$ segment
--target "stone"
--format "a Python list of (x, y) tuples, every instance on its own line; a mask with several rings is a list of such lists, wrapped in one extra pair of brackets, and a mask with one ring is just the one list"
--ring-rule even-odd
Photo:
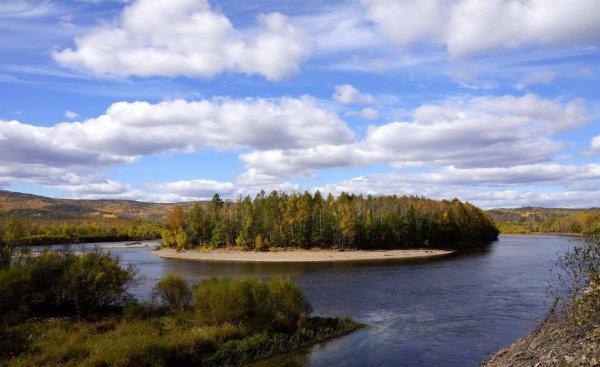
[(553, 359), (557, 357), (558, 357), (558, 353), (553, 349), (545, 356), (549, 359)]

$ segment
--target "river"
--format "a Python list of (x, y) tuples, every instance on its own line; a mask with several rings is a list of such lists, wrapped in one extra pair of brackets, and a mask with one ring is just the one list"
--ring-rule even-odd
[(278, 275), (289, 276), (300, 284), (314, 308), (314, 315), (327, 316), (347, 316), (369, 326), (350, 335), (285, 356), (257, 364), (262, 367), (280, 365), (309, 367), (364, 366), (478, 366), (491, 353), (510, 344), (533, 330), (549, 309), (549, 300), (545, 292), (552, 263), (562, 252), (582, 239), (573, 237), (549, 236), (504, 236), (485, 249), (433, 260), (369, 263), (305, 264), (274, 264), (198, 262), (162, 259), (150, 254), (151, 248), (116, 248), (109, 250), (119, 256), (123, 264), (132, 264), (137, 268), (142, 281), (133, 291), (140, 297), (146, 298), (153, 285), (159, 278), (168, 273), (179, 274), (195, 282), (214, 276), (254, 276), (266, 278)]

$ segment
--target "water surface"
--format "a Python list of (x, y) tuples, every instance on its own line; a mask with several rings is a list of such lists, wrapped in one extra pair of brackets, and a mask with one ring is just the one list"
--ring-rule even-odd
[(165, 274), (179, 274), (195, 282), (214, 276), (254, 276), (266, 278), (278, 275), (290, 276), (301, 285), (314, 308), (314, 314), (324, 316), (346, 316), (370, 326), (350, 335), (283, 357), (257, 364), (261, 366), (286, 365), (311, 367), (322, 366), (478, 366), (489, 354), (528, 334), (544, 316), (549, 306), (545, 291), (552, 262), (562, 252), (582, 239), (562, 236), (501, 236), (499, 241), (484, 249), (465, 254), (425, 261), (400, 262), (315, 264), (220, 263), (162, 259), (150, 254), (151, 248), (121, 248), (110, 250), (119, 256), (124, 264), (133, 264), (145, 280), (134, 290), (140, 297), (146, 297), (155, 282)]

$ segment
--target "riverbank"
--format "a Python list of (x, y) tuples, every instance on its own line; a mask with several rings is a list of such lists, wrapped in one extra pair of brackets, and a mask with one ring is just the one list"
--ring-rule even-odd
[(176, 365), (221, 366), (237, 366), (287, 353), (345, 335), (364, 326), (347, 318), (327, 318), (313, 317), (302, 320), (296, 331), (279, 331), (255, 330), (239, 325), (202, 326), (195, 323), (196, 315), (191, 312), (182, 312), (146, 318), (142, 315), (106, 317), (97, 321), (83, 321), (77, 318), (56, 318), (31, 320), (22, 324), (4, 328), (0, 326), (0, 350), (3, 354), (0, 366), (167, 366)]
[(530, 236), (534, 237), (539, 236), (553, 236), (574, 237), (583, 237), (587, 236), (585, 234), (577, 233), (563, 233), (547, 232), (549, 233), (543, 232), (530, 232), (518, 233), (502, 232), (498, 235), (503, 236)]
[(578, 366), (595, 367), (600, 366), (600, 328), (584, 336), (574, 325), (573, 321), (563, 317), (554, 319), (542, 324), (539, 328), (523, 339), (519, 340), (510, 346), (495, 353), (485, 367), (503, 367), (510, 366), (514, 367), (549, 366)]
[(339, 251), (318, 249), (314, 250), (299, 250), (297, 249), (282, 251), (259, 252), (236, 250), (216, 250), (206, 251), (196, 250), (180, 251), (170, 248), (164, 248), (151, 252), (154, 255), (165, 258), (186, 260), (205, 261), (244, 262), (270, 262), (274, 263), (297, 262), (352, 262), (408, 259), (427, 258), (445, 256), (453, 253), (453, 251), (429, 249), (385, 250), (374, 250), (370, 251), (360, 250)]

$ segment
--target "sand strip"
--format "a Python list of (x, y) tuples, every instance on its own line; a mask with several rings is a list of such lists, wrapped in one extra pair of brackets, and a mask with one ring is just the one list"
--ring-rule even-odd
[(375, 250), (371, 251), (357, 250), (344, 251), (322, 250), (299, 250), (272, 252), (230, 251), (201, 251), (191, 250), (179, 252), (177, 250), (169, 248), (165, 248), (151, 252), (153, 254), (164, 258), (190, 260), (205, 261), (248, 262), (338, 262), (391, 260), (425, 258), (449, 255), (454, 251), (423, 249), (397, 250)]

